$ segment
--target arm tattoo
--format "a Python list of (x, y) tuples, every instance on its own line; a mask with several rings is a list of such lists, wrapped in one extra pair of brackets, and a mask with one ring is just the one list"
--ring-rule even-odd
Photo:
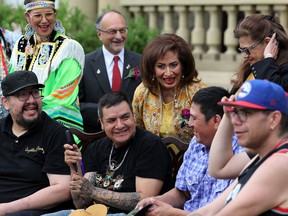
[(130, 192), (124, 193), (126, 192), (116, 192), (105, 189), (95, 187), (93, 191), (92, 190), (92, 194), (91, 198), (101, 202), (107, 205), (126, 211), (130, 211), (135, 208), (135, 207), (140, 200), (140, 194), (136, 192)]
[(116, 192), (101, 188), (97, 187), (95, 187), (96, 183), (95, 178), (96, 180), (96, 172), (92, 172), (87, 177), (88, 182), (85, 182), (82, 186), (83, 190), (82, 190), (85, 194), (85, 196), (89, 197), (94, 200), (113, 207), (126, 211), (130, 211), (135, 208), (135, 207), (140, 200), (140, 194), (136, 192)]
[(93, 185), (96, 185), (96, 176), (97, 172), (91, 172), (91, 174), (87, 176), (89, 177), (87, 178), (89, 182)]

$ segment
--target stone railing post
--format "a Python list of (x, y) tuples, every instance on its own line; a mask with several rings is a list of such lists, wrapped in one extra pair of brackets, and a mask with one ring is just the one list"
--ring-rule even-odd
[(204, 14), (203, 7), (199, 6), (190, 6), (188, 10), (194, 12), (194, 27), (191, 33), (191, 44), (194, 47), (193, 52), (194, 57), (199, 56), (199, 59), (204, 52), (204, 49), (203, 49), (205, 42), (205, 38), (204, 19)]
[(145, 6), (143, 10), (144, 12), (148, 13), (148, 27), (151, 29), (157, 29), (157, 20), (156, 7), (154, 6)]
[(179, 17), (179, 27), (176, 31), (176, 34), (182, 37), (185, 41), (189, 43), (189, 32), (187, 22), (188, 24), (187, 15), (188, 15), (187, 11), (187, 7), (183, 6), (175, 6), (174, 9), (175, 13), (176, 11)]
[(158, 8), (159, 12), (163, 12), (164, 17), (163, 24), (163, 28), (162, 33), (174, 33), (172, 18), (172, 16), (171, 7), (169, 6), (159, 6)]
[(255, 7), (251, 5), (240, 5), (239, 8), (240, 11), (243, 11), (245, 16), (247, 16), (251, 15), (255, 13)]
[(142, 15), (141, 11), (141, 7), (139, 6), (131, 6), (130, 8), (129, 6), (129, 11), (133, 13), (135, 17), (137, 16), (141, 16)]
[(284, 27), (284, 28), (287, 33), (288, 27), (288, 15), (287, 17), (288, 11), (288, 6), (286, 5), (275, 5), (273, 9), (276, 11), (278, 11), (279, 15), (280, 24)]
[(256, 10), (261, 12), (261, 14), (266, 15), (272, 15), (272, 7), (269, 5), (257, 5), (256, 8)]
[(206, 43), (208, 47), (207, 55), (206, 57), (215, 59), (217, 58), (219, 54), (219, 50), (221, 41), (221, 31), (219, 27), (220, 19), (219, 20), (220, 15), (218, 6), (205, 6), (205, 10), (208, 11), (209, 15), (209, 27), (206, 33)]
[(237, 23), (237, 13), (238, 11), (236, 6), (223, 6), (223, 8), (222, 9), (227, 12), (227, 28), (224, 33), (224, 45), (225, 45), (227, 49), (225, 53), (225, 58), (227, 58), (227, 57), (231, 60), (233, 60), (235, 56), (236, 52), (237, 41), (234, 37), (234, 29)]

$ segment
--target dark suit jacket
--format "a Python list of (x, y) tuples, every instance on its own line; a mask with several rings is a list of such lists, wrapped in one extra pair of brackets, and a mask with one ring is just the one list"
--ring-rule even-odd
[[(84, 130), (87, 132), (96, 132), (101, 130), (101, 126), (98, 117), (98, 102), (101, 97), (105, 94), (112, 91), (110, 85), (108, 78), (102, 47), (95, 51), (90, 53), (86, 55), (85, 59), (85, 63), (83, 75), (79, 88), (79, 93), (80, 109), (83, 119)], [(121, 87), (121, 91), (125, 93), (130, 99), (132, 103), (132, 101), (135, 89), (141, 82), (141, 77), (136, 80), (133, 78), (124, 79), (132, 68), (136, 68), (140, 69), (141, 55), (137, 53), (125, 49), (124, 56), (123, 73)]]

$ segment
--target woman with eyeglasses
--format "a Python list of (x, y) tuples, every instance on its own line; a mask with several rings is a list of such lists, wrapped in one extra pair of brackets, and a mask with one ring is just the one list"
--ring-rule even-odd
[[(242, 53), (244, 60), (236, 74), (236, 79), (233, 80), (234, 85), (231, 91), (232, 94), (236, 94), (239, 88), (246, 80), (255, 79), (265, 79), (276, 83), (282, 86), (285, 91), (288, 91), (288, 37), (282, 25), (281, 25), (271, 16), (259, 14), (254, 14), (245, 18), (238, 24), (234, 30), (234, 36), (239, 40), (239, 46), (238, 50)], [(241, 110), (225, 110), (225, 113), (212, 143), (209, 161), (209, 174), (216, 178), (236, 178), (244, 167), (256, 153), (254, 152), (249, 152), (249, 148), (244, 152), (234, 155), (232, 149), (232, 141), (233, 127), (229, 119), (233, 114), (241, 122), (245, 122), (245, 118), (248, 114)], [(233, 95), (229, 98), (223, 98), (222, 101), (233, 101), (236, 96)]]
[(67, 127), (76, 127), (82, 129), (82, 119), (77, 102), (78, 92), (78, 84), (82, 75), (84, 64), (85, 55), (82, 46), (76, 41), (65, 35), (65, 31), (60, 21), (56, 17), (55, 0), (50, 1), (40, 0), (24, 0), (24, 4), (26, 9), (24, 15), (27, 22), (26, 30), (24, 34), (15, 45), (12, 54), (10, 63), (9, 73), (19, 70), (26, 70), (33, 71), (37, 76), (40, 83), (45, 84), (45, 88), (43, 88), (43, 109), (48, 115)]
[(271, 16), (257, 14), (245, 17), (242, 21), (241, 20), (234, 30), (234, 35), (237, 40), (238, 38), (239, 45), (238, 49), (243, 56), (244, 61), (236, 73), (236, 79), (232, 80), (234, 84), (233, 88), (230, 93), (234, 94), (246, 79), (266, 79), (282, 86), (286, 92), (288, 89), (288, 37), (282, 25), (279, 23)]

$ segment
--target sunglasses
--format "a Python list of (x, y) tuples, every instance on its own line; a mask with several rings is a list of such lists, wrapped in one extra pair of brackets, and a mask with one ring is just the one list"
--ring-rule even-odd
[(240, 53), (244, 53), (248, 55), (252, 54), (249, 52), (256, 47), (259, 43), (261, 43), (262, 40), (260, 40), (258, 41), (251, 46), (246, 48), (240, 48), (239, 46), (238, 50)]

